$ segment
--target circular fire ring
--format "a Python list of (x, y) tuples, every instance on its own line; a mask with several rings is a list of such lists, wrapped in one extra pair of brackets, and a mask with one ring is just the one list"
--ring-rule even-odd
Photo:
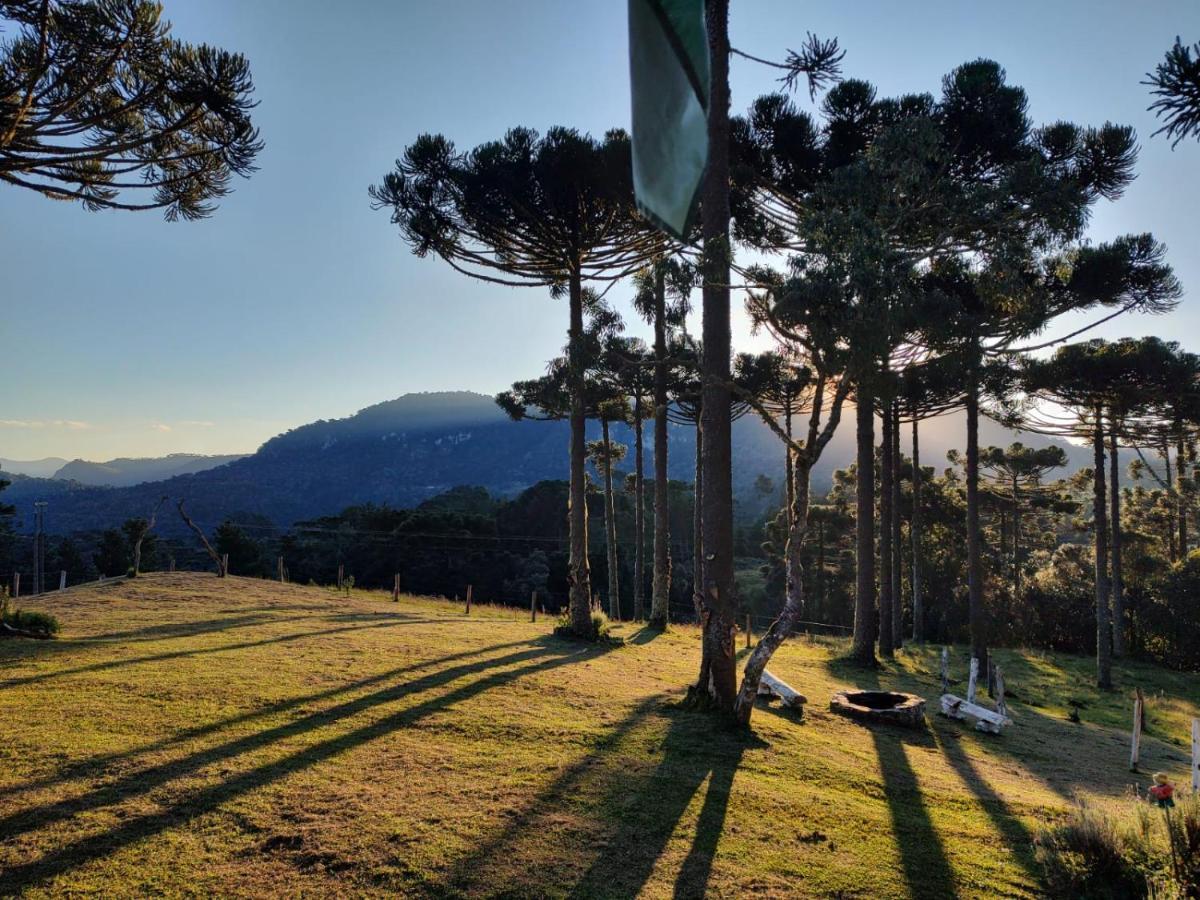
[(924, 723), (925, 699), (919, 696), (900, 692), (878, 691), (844, 690), (834, 694), (830, 703), (831, 711), (863, 722), (892, 724), (915, 728), (920, 727)]

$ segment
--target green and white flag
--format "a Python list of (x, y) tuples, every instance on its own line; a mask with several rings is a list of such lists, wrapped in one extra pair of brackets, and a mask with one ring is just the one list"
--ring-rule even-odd
[(639, 209), (651, 222), (680, 240), (684, 239), (694, 217), (708, 155), (707, 114), (710, 81), (708, 47), (703, 0), (629, 0), (630, 56), (632, 99), (632, 152), (634, 189)]

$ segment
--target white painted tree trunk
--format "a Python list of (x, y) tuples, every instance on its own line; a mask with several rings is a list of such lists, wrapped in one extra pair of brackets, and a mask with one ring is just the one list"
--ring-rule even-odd
[(979, 662), (978, 658), (973, 657), (970, 661), (969, 679), (966, 699), (968, 703), (974, 704), (976, 700), (978, 672), (979, 668)]

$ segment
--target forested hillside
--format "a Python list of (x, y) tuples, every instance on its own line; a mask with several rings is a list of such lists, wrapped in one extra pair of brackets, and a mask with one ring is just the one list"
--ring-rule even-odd
[[(510, 497), (538, 482), (566, 477), (567, 422), (510, 421), (489, 396), (471, 392), (414, 393), (366, 408), (348, 418), (316, 421), (270, 439), (253, 455), (201, 472), (115, 489), (16, 476), (4, 497), (18, 507), (18, 528), (33, 530), (32, 501), (48, 500), (47, 524), (56, 534), (117, 525), (129, 518), (146, 516), (160, 496), (185, 497), (196, 520), (215, 524), (227, 517), (259, 517), (283, 526), (369, 502), (405, 509), (456, 486), (481, 486), (497, 496)], [(733, 475), (740, 518), (748, 520), (777, 505), (782, 490), (784, 462), (783, 445), (756, 416), (745, 416), (733, 424), (738, 463)], [(962, 446), (962, 422), (950, 415), (927, 425), (923, 436), (925, 463), (944, 468), (946, 451)], [(689, 482), (694, 479), (695, 435), (690, 425), (670, 425), (670, 478)], [(853, 461), (853, 428), (843, 425), (814, 476), (814, 490), (821, 494), (830, 487), (833, 471)], [(1003, 445), (1013, 440), (1013, 431), (985, 422), (982, 440)], [(165, 516), (159, 527), (163, 534), (183, 534), (185, 529), (176, 516)], [(1064, 443), (1073, 469), (1087, 462), (1088, 451)], [(614, 423), (613, 439), (633, 447), (630, 427)], [(768, 476), (777, 490), (765, 496), (755, 484), (760, 475)], [(1048, 442), (1035, 434), (1021, 437), (1034, 446)], [(652, 467), (653, 441), (648, 439), (646, 467)], [(599, 436), (599, 423), (589, 422), (589, 435)], [(632, 453), (622, 468), (632, 470)]]

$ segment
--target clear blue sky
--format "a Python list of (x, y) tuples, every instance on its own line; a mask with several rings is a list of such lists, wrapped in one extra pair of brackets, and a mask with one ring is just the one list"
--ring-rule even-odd
[[(323, 3), (307, 0), (165, 0), (177, 37), (242, 50), (250, 59), (261, 104), (255, 116), (266, 142), (260, 169), (205, 222), (168, 224), (154, 214), (91, 213), (0, 185), (0, 354), (0, 457), (153, 455), (173, 451), (247, 451), (281, 430), (318, 418), (337, 417), (412, 390), (465, 389), (492, 392), (538, 371), (563, 343), (566, 308), (537, 289), (509, 289), (472, 282), (438, 261), (415, 259), (365, 193), (418, 133), (439, 130), (467, 148), (514, 125), (570, 125), (597, 133), (628, 122), (625, 4), (616, 0), (549, 0)], [(1170, 246), (1170, 258), (1190, 294), (1200, 282), (1196, 210), (1200, 208), (1200, 144), (1183, 144), (1174, 152), (1158, 137), (1141, 80), (1179, 33), (1190, 43), (1200, 39), (1200, 5), (1193, 0), (1133, 4), (1111, 0), (965, 2), (818, 2), (733, 0), (733, 45), (759, 56), (778, 57), (809, 30), (842, 40), (846, 75), (871, 79), (883, 94), (937, 90), (941, 76), (959, 62), (985, 55), (998, 60), (1029, 93), (1034, 121), (1120, 122), (1135, 125), (1142, 143), (1138, 179), (1122, 201), (1098, 209), (1091, 234), (1096, 239), (1150, 229)], [(1187, 299), (1169, 319), (1120, 321), (1099, 332), (1107, 336), (1156, 332), (1200, 349), (1200, 305)], [(733, 64), (734, 109), (775, 87), (771, 71), (736, 58)]]

